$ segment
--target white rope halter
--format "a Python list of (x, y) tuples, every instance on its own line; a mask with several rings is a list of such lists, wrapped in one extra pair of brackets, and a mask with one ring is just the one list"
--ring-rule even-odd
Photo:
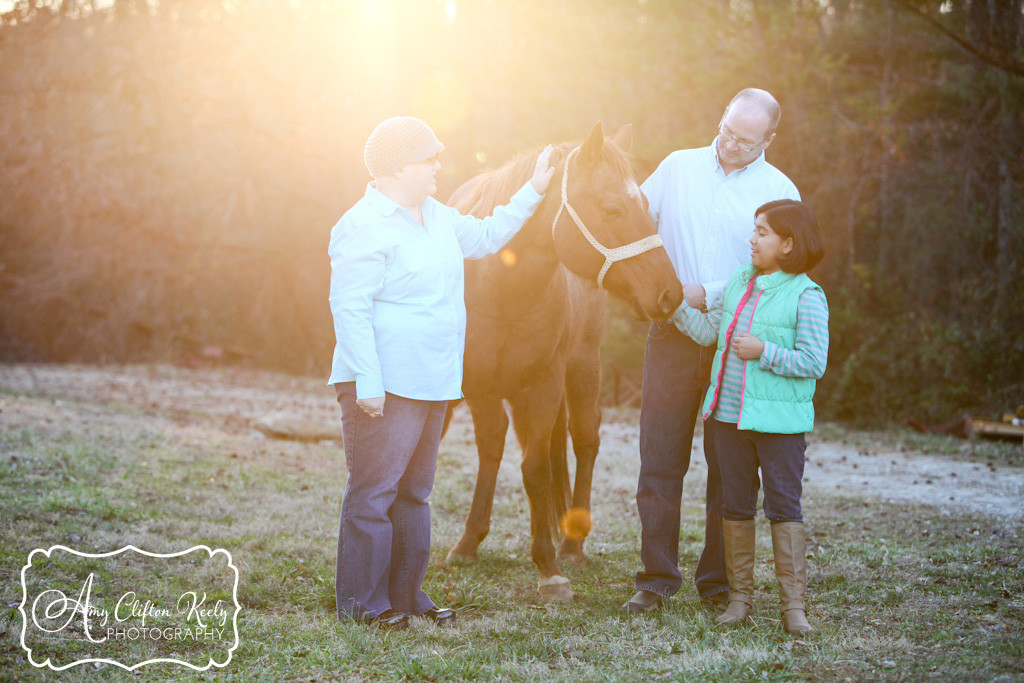
[(641, 254), (664, 245), (659, 234), (650, 235), (639, 240), (616, 248), (608, 248), (599, 242), (586, 227), (583, 222), (568, 201), (567, 190), (569, 161), (580, 151), (580, 147), (576, 147), (566, 156), (561, 184), (561, 202), (552, 224), (552, 236), (555, 237), (555, 229), (564, 209), (573, 220), (587, 241), (606, 259), (596, 279), (597, 287), (603, 287), (603, 280), (611, 266), (615, 263)]

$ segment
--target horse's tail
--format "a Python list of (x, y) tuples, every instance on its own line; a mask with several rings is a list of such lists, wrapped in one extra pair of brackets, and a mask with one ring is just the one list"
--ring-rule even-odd
[(549, 514), (553, 536), (557, 542), (561, 540), (561, 524), (570, 507), (571, 497), (571, 484), (569, 478), (567, 458), (568, 442), (567, 415), (567, 403), (563, 396), (552, 432), (550, 447), (550, 477)]

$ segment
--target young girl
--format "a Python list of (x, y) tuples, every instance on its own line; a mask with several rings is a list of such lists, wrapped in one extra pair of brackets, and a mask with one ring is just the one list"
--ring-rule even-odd
[(821, 288), (805, 274), (823, 258), (822, 238), (813, 212), (801, 202), (787, 199), (767, 203), (756, 210), (755, 229), (750, 239), (752, 264), (736, 270), (710, 312), (703, 314), (683, 304), (672, 319), (678, 328), (703, 345), (718, 344), (711, 371), (711, 383), (703, 407), (704, 428), (712, 430), (723, 483), (723, 524), (727, 572), (731, 592), (728, 608), (716, 621), (732, 625), (746, 620), (752, 607), (754, 589), (755, 517), (760, 474), (764, 490), (764, 513), (770, 522), (784, 629), (797, 635), (812, 631), (805, 614), (806, 536), (800, 505), (806, 433), (813, 429), (815, 380), (825, 373), (828, 343), (828, 306)]

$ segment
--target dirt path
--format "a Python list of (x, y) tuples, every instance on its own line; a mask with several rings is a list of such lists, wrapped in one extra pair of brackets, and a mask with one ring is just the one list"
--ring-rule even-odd
[[(295, 420), (322, 426), (327, 432), (337, 428), (338, 412), (331, 389), (319, 381), (237, 369), (190, 370), (165, 366), (113, 366), (0, 365), (0, 391), (82, 402), (86, 420), (90, 403), (114, 404), (190, 424), (199, 424), (229, 432), (265, 438), (252, 427), (260, 419)], [(919, 453), (869, 449), (812, 438), (809, 442), (805, 482), (808, 494), (839, 495), (881, 502), (894, 501), (919, 503), (949, 510), (1024, 521), (1024, 468), (986, 465)], [(595, 493), (604, 490), (629, 497), (634, 489), (638, 464), (636, 411), (608, 410), (602, 430), (602, 451), (595, 474)], [(684, 495), (701, 497), (706, 469), (698, 435)], [(502, 479), (513, 485), (518, 478), (519, 460), (511, 441), (502, 470)], [(466, 411), (461, 409), (447, 439), (470, 440), (472, 435)], [(0, 412), (4, 404), (17, 399), (0, 397)]]
[(1024, 468), (988, 465), (917, 453), (904, 453), (897, 450), (866, 451), (855, 447), (825, 442), (811, 443), (808, 449), (807, 485), (810, 490), (830, 491), (852, 497), (870, 498), (885, 501), (910, 501), (953, 511), (969, 512), (1020, 521), (1024, 520)]
[[(1024, 522), (1024, 468), (987, 465), (895, 449), (877, 450), (820, 440), (812, 435), (808, 440), (805, 488), (808, 495), (837, 495), (869, 501), (888, 502), (893, 501), (918, 503), (952, 511), (975, 513)], [(606, 422), (602, 429), (603, 434), (601, 459), (610, 458), (612, 449), (623, 455), (637, 452), (636, 422)], [(690, 474), (687, 478), (684, 495), (702, 497), (706, 471), (699, 433), (695, 438)]]

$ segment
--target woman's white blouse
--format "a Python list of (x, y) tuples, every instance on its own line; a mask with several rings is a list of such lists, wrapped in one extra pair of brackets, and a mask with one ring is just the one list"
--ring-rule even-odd
[(528, 181), (509, 201), (483, 220), (464, 215), (430, 197), (422, 203), (423, 225), (414, 220), (409, 212), (368, 184), (365, 195), (332, 228), (329, 248), (331, 263), (330, 307), (333, 315), (336, 340), (330, 384), (355, 380), (357, 399), (385, 396), (385, 392), (416, 400), (450, 400), (460, 398), (466, 323), (463, 260), (495, 253), (513, 237), (533, 213), (542, 198)]

